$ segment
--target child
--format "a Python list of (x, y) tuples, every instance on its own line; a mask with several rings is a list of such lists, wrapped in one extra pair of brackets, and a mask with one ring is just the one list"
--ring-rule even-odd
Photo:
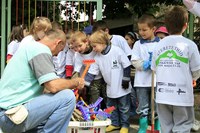
[[(136, 112), (140, 115), (139, 124), (139, 129), (138, 133), (141, 133), (146, 132), (148, 125), (148, 117), (150, 110), (150, 100), (151, 96), (152, 72), (150, 68), (151, 64), (152, 53), (156, 45), (159, 40), (159, 38), (154, 36), (154, 33), (156, 28), (155, 26), (156, 20), (154, 16), (150, 14), (144, 14), (139, 18), (138, 23), (138, 28), (141, 39), (136, 42), (133, 47), (131, 60), (133, 65), (136, 69), (135, 77), (134, 82), (134, 86), (136, 89), (137, 96), (139, 104), (137, 109)], [(157, 131), (159, 128), (159, 123), (157, 119), (156, 121), (156, 125), (155, 126)]]
[(66, 74), (65, 74), (67, 79), (71, 79), (73, 75), (75, 61), (75, 57), (76, 53), (75, 55), (76, 50), (74, 48), (72, 40), (72, 35), (73, 37), (74, 32), (73, 30), (69, 30), (66, 35), (67, 41), (67, 42), (69, 49), (66, 56), (66, 63), (65, 70)]
[(160, 26), (160, 27), (156, 29), (155, 34), (155, 36), (160, 37), (158, 38), (162, 39), (167, 36), (169, 35), (169, 34), (165, 26)]
[[(165, 26), (163, 26), (159, 27), (155, 32), (155, 35), (159, 37), (161, 39), (162, 39), (167, 36), (169, 35), (169, 34)], [(194, 123), (192, 129), (192, 131), (198, 131), (200, 128), (200, 124), (198, 120), (194, 119)], [(196, 81), (194, 79), (193, 81), (193, 87), (197, 86), (196, 85)]]
[(33, 21), (31, 25), (29, 35), (24, 38), (21, 42), (21, 43), (20, 47), (27, 44), (28, 43), (30, 43), (32, 41), (37, 41), (43, 38), (45, 34), (45, 32), (46, 32), (51, 29), (52, 29), (52, 27), (51, 23), (49, 19), (45, 17), (36, 17)]
[[(57, 76), (59, 76), (61, 78), (66, 78), (66, 77), (65, 73), (66, 74), (65, 70), (66, 62), (66, 56), (69, 49), (67, 44), (66, 46), (65, 44), (65, 48), (61, 51), (59, 53), (57, 56), (53, 56), (53, 61)], [(63, 31), (62, 24), (56, 21), (55, 21), (53, 22), (52, 23), (52, 29), (58, 29)]]
[(128, 133), (129, 125), (129, 118), (130, 112), (129, 114), (130, 104), (130, 94), (131, 90), (129, 86), (130, 78), (130, 62), (126, 55), (119, 47), (112, 45), (110, 45), (110, 41), (108, 37), (105, 32), (99, 30), (95, 32), (90, 36), (89, 41), (90, 41), (93, 48), (93, 51), (97, 52), (97, 53), (94, 58), (96, 62), (92, 64), (85, 79), (85, 82), (89, 84), (93, 80), (95, 75), (97, 75), (101, 72), (104, 79), (107, 84), (106, 90), (107, 94), (107, 107), (115, 106), (116, 109), (113, 111), (110, 118), (112, 122), (112, 125), (110, 125), (106, 128), (106, 132), (109, 132), (121, 128), (120, 133)]
[(185, 133), (189, 133), (193, 125), (194, 117), (194, 107), (193, 109), (194, 101), (193, 88), (192, 83), (192, 79), (197, 79), (200, 75), (200, 57), (199, 52), (195, 43), (188, 39), (182, 36), (182, 32), (183, 33), (187, 27), (188, 17), (188, 13), (183, 7), (179, 6), (174, 6), (170, 11), (166, 13), (165, 18), (165, 23), (168, 31), (170, 35), (161, 40), (155, 49), (153, 56), (151, 69), (152, 68), (156, 73), (157, 88), (156, 95), (156, 99), (158, 116), (161, 124), (161, 129), (162, 133), (178, 132)]
[(128, 32), (125, 34), (125, 38), (130, 48), (132, 49), (134, 44), (137, 40), (139, 40), (138, 34), (134, 32)]
[(23, 38), (24, 37), (22, 28), (19, 26), (14, 26), (13, 25), (12, 30), (10, 37), (10, 42), (8, 46), (7, 55), (7, 64), (9, 61), (15, 53), (17, 50), (21, 41)]
[[(78, 31), (74, 33), (72, 38), (73, 40), (73, 44), (77, 51), (75, 62), (74, 71), (79, 73), (81, 75), (85, 67), (85, 64), (83, 64), (83, 60), (88, 60), (94, 59), (94, 57), (96, 54), (96, 52), (92, 51), (92, 48), (90, 44), (86, 34), (84, 32)], [(95, 79), (89, 87), (88, 90), (89, 95), (86, 95), (90, 97), (89, 98), (85, 100), (88, 100), (89, 104), (91, 103), (95, 103), (96, 101), (100, 96), (100, 94), (102, 94), (104, 99), (106, 99), (105, 89), (105, 85), (103, 83), (102, 75), (100, 74), (96, 76)]]
[(21, 27), (23, 30), (23, 34), (25, 38), (29, 33), (27, 25), (23, 24), (22, 23)]
[[(132, 85), (131, 92), (131, 107), (132, 107), (131, 111), (131, 115), (135, 115), (137, 106), (137, 100), (136, 91), (134, 87), (134, 83), (135, 69), (132, 65), (131, 68), (131, 76), (130, 74), (131, 80), (131, 87)], [(139, 40), (138, 34), (134, 32), (127, 32), (125, 36), (125, 38), (128, 44), (131, 49), (133, 48), (134, 44), (137, 40)]]
[(104, 31), (110, 40), (112, 45), (114, 45), (120, 47), (125, 53), (128, 57), (130, 60), (131, 56), (131, 50), (127, 43), (127, 42), (124, 37), (123, 37), (119, 35), (110, 35), (109, 33), (109, 29), (106, 22), (102, 20), (100, 20), (96, 21), (93, 25), (93, 27), (92, 31), (94, 32), (98, 30), (100, 30)]

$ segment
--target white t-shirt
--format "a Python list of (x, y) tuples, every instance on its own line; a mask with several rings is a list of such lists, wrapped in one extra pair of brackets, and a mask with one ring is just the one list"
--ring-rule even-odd
[(65, 78), (65, 76), (66, 78), (65, 73), (66, 59), (67, 53), (69, 49), (67, 44), (63, 50), (59, 52), (57, 56), (53, 56), (53, 60), (54, 66), (58, 77), (59, 76), (61, 78)]
[(112, 35), (111, 42), (111, 44), (119, 47), (124, 51), (127, 56), (131, 55), (132, 51), (131, 53), (131, 49), (128, 44), (124, 37), (123, 37), (119, 35)]
[(194, 102), (193, 90), (192, 81), (192, 75), (191, 73), (200, 69), (200, 57), (199, 52), (195, 43), (188, 39), (180, 35), (171, 35), (167, 37), (166, 37), (160, 41), (155, 50), (153, 55), (152, 64), (152, 69), (156, 71), (157, 88), (156, 95), (156, 101), (157, 103), (173, 105), (180, 106), (193, 106)]
[(75, 62), (76, 52), (75, 52), (71, 49), (69, 49), (66, 56), (66, 65), (73, 65), (74, 67)]
[(7, 55), (10, 54), (10, 55), (14, 55), (17, 50), (19, 47), (20, 42), (16, 41), (18, 40), (13, 40), (13, 41), (9, 43), (7, 51)]
[[(155, 47), (158, 43), (159, 42), (150, 42), (141, 44), (139, 39), (138, 41), (136, 41), (133, 47), (132, 52), (131, 61), (136, 60), (149, 60), (150, 54), (149, 56), (149, 52), (153, 52)], [(151, 87), (152, 81), (152, 71), (150, 69), (145, 71), (141, 71), (136, 69), (134, 83), (134, 87)], [(156, 81), (154, 80), (155, 83), (153, 84), (156, 85)]]
[(89, 73), (96, 75), (100, 73), (101, 72), (104, 79), (107, 84), (107, 90), (106, 90), (108, 98), (118, 98), (128, 94), (131, 92), (131, 87), (130, 85), (128, 89), (123, 89), (122, 87), (123, 69), (124, 68), (128, 67), (131, 64), (125, 53), (118, 47), (112, 45), (110, 50), (106, 55), (100, 54), (101, 53), (96, 54), (95, 59), (96, 62), (90, 66)]
[[(93, 60), (95, 55), (96, 55), (96, 52), (93, 51), (88, 54), (83, 54), (77, 53), (76, 55), (75, 62), (74, 71), (80, 73), (81, 76), (85, 68), (85, 64), (83, 64), (83, 60)], [(95, 79), (99, 79), (103, 77), (102, 76), (100, 72), (96, 77), (95, 75)]]
[(33, 41), (35, 41), (32, 35), (27, 35), (29, 36), (24, 37), (21, 42), (19, 47), (20, 47), (29, 43)]

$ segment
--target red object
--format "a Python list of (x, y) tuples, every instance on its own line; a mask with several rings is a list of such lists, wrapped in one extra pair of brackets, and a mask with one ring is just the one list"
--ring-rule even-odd
[(105, 109), (104, 112), (109, 113), (110, 113), (114, 110), (117, 109), (113, 106), (110, 107)]
[(7, 56), (7, 61), (11, 59), (13, 55), (9, 54)]
[(154, 71), (152, 71), (152, 79), (151, 83), (152, 81), (151, 86), (151, 116), (152, 114), (151, 121), (151, 129), (146, 131), (146, 133), (159, 133), (159, 130), (156, 130), (154, 129), (155, 125), (155, 118), (154, 120), (155, 116), (155, 111), (154, 106), (155, 108), (154, 103), (154, 97), (155, 99), (154, 94), (155, 93), (154, 86)]
[(163, 26), (159, 27), (157, 30), (156, 28), (155, 34), (160, 33), (164, 33), (168, 35), (169, 35), (169, 34), (165, 26)]
[(66, 65), (65, 70), (66, 68), (66, 77), (72, 77), (72, 75), (74, 67), (71, 65)]
[[(89, 60), (88, 58), (87, 60), (83, 60), (83, 64), (87, 65), (86, 66), (81, 76), (81, 78), (85, 78), (86, 75), (91, 64), (95, 62), (95, 60), (93, 59)], [(86, 94), (86, 90), (83, 90), (83, 93), (82, 97), (86, 97), (84, 95)], [(76, 96), (76, 99), (80, 98), (79, 97), (78, 93)], [(77, 91), (79, 90), (77, 89), (76, 89)]]

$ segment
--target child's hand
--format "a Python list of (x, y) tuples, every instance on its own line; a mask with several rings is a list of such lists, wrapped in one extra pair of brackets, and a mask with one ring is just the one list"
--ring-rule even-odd
[(149, 69), (150, 69), (151, 65), (151, 61), (149, 60), (145, 61), (143, 63), (143, 70), (145, 71)]
[(193, 80), (193, 87), (196, 87), (196, 80)]

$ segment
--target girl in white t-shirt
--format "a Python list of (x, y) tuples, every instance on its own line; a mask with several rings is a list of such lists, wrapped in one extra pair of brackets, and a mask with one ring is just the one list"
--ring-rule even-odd
[(116, 46), (112, 45), (110, 45), (110, 41), (109, 39), (103, 31), (96, 31), (90, 36), (89, 40), (94, 51), (97, 53), (94, 58), (95, 59), (95, 63), (91, 65), (91, 66), (85, 79), (85, 82), (89, 84), (94, 78), (94, 76), (99, 74), (100, 73), (101, 73), (104, 79), (107, 84), (106, 90), (107, 96), (107, 107), (115, 106), (116, 109), (113, 111), (110, 118), (112, 122), (113, 123), (106, 128), (106, 132), (112, 131), (116, 129), (120, 129), (120, 132), (127, 133), (128, 133), (129, 126), (130, 106), (130, 100), (131, 86), (129, 86), (130, 80), (130, 62), (127, 56), (123, 51), (122, 49)]
[(23, 33), (23, 28), (22, 30), (21, 26), (14, 26), (13, 25), (12, 30), (10, 37), (10, 42), (8, 46), (7, 53), (7, 64), (9, 61), (15, 53), (16, 52), (18, 48), (20, 43), (24, 36)]
[[(136, 88), (134, 86), (135, 70), (135, 67), (131, 66), (131, 75), (130, 73), (131, 81), (131, 86), (132, 84), (131, 93), (131, 114), (133, 117), (136, 113), (137, 105), (138, 102), (136, 92)], [(135, 42), (139, 40), (139, 35), (135, 32), (128, 32), (125, 34), (125, 38), (130, 48), (133, 49), (133, 47), (135, 43)]]
[(45, 36), (45, 32), (51, 29), (52, 29), (52, 27), (51, 23), (49, 19), (45, 17), (36, 17), (33, 21), (30, 28), (29, 34), (25, 37), (23, 39), (21, 42), (20, 47), (27, 44), (28, 43), (32, 42), (33, 41), (37, 41), (41, 39)]

